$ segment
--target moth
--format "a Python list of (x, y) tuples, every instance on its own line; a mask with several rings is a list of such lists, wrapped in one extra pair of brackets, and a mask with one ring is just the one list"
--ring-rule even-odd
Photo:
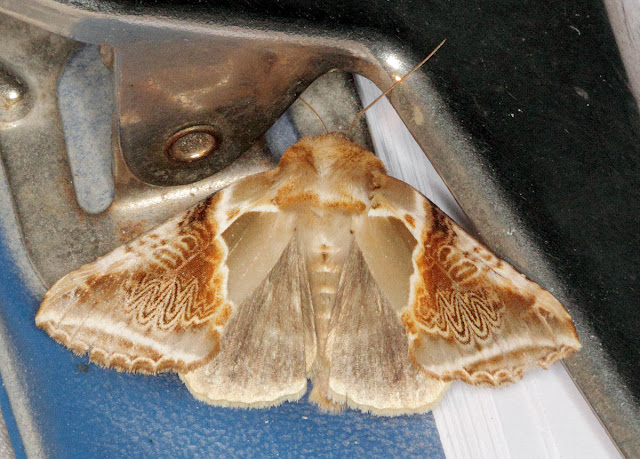
[(59, 280), (46, 294), (35, 322), (57, 341), (101, 366), (139, 373), (177, 372), (195, 398), (217, 406), (266, 407), (300, 399), (312, 381), (310, 400), (326, 410), (338, 410), (346, 406), (385, 416), (427, 411), (440, 400), (452, 380), (496, 386), (520, 380), (524, 371), (536, 365), (545, 367), (581, 348), (573, 323), (565, 308), (550, 294), (479, 244), (417, 190), (387, 175), (383, 163), (368, 151), (336, 133), (300, 140), (286, 151), (275, 169), (242, 179), (164, 224)]

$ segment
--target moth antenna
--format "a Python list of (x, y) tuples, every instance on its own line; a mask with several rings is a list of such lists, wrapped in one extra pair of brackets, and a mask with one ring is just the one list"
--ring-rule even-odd
[(308, 108), (309, 108), (318, 119), (322, 125), (326, 135), (327, 134), (330, 133), (329, 132), (324, 122), (315, 109), (301, 97), (299, 97), (299, 100)]
[(346, 133), (347, 137), (355, 125), (362, 115), (381, 99), (393, 90), (397, 86), (401, 83), (408, 77), (417, 70), (423, 65), (443, 46), (447, 39), (444, 39), (433, 51), (416, 66), (410, 71), (394, 83), (372, 102), (358, 113), (350, 124), (348, 128)]

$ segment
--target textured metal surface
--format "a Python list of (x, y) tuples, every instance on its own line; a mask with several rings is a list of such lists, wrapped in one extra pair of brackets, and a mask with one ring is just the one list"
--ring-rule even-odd
[[(10, 62), (17, 71), (29, 76), (38, 103), (25, 118), (4, 128), (1, 132), (2, 156), (13, 194), (27, 249), (34, 264), (47, 284), (148, 229), (234, 180), (272, 166), (274, 159), (259, 141), (237, 160), (220, 172), (190, 185), (161, 187), (146, 184), (136, 177), (123, 157), (118, 128), (116, 128), (113, 145), (114, 181), (113, 201), (105, 212), (91, 215), (79, 206), (73, 181), (80, 178), (78, 168), (70, 168), (65, 142), (72, 145), (79, 129), (101, 129), (105, 127), (82, 124), (88, 110), (80, 110), (75, 120), (67, 107), (63, 113), (68, 119), (64, 133), (57, 97), (57, 84), (63, 69), (73, 53), (80, 49), (79, 43), (5, 17), (0, 18), (6, 47), (0, 50), (0, 59)], [(319, 107), (336, 98), (343, 100), (341, 119), (348, 119), (344, 110), (354, 114), (358, 103), (353, 91), (345, 82), (344, 76), (332, 77), (325, 77), (308, 95)], [(366, 145), (367, 139), (356, 131), (356, 139)], [(101, 108), (108, 114), (111, 105), (105, 102)], [(164, 144), (168, 139), (162, 137), (161, 151), (164, 156)], [(314, 127), (318, 122), (302, 115)], [(89, 157), (79, 160), (91, 164)], [(198, 168), (201, 162), (188, 163)], [(49, 231), (41, 231), (45, 223)], [(360, 122), (360, 133), (365, 124)], [(78, 86), (82, 86), (80, 74)], [(80, 202), (87, 201), (81, 195)], [(119, 116), (116, 112), (116, 127)]]
[[(79, 206), (88, 213), (97, 214), (107, 209), (112, 202), (114, 197), (113, 154), (99, 154), (112, 151), (111, 125), (115, 107), (112, 75), (99, 58), (98, 47), (85, 45), (72, 56), (65, 66), (58, 83), (58, 95), (57, 99), (64, 133), (68, 159)], [(82, 134), (92, 132), (89, 136)]]
[[(191, 24), (175, 24), (170, 28), (150, 23), (139, 30), (136, 37), (115, 45), (115, 75), (117, 84), (118, 112), (121, 146), (125, 160), (135, 176), (148, 183), (159, 185), (172, 185), (190, 183), (219, 171), (245, 151), (284, 111), (304, 88), (319, 76), (335, 66), (328, 50), (305, 43), (305, 37), (271, 37), (264, 33), (245, 30), (238, 34), (231, 30), (191, 31)], [(164, 145), (176, 129), (194, 125), (210, 125), (219, 140), (219, 146), (214, 155), (187, 164), (174, 161), (165, 153)]]
[(22, 79), (10, 70), (7, 66), (0, 63), (0, 123), (9, 123), (18, 120), (26, 115), (30, 108), (31, 104), (31, 99), (28, 88)]
[[(442, 37), (449, 37), (446, 49), (390, 97), (396, 109), (444, 178), (479, 233), (490, 246), (560, 298), (575, 318), (585, 349), (566, 365), (623, 451), (631, 457), (640, 455), (640, 378), (638, 374), (640, 317), (637, 309), (638, 235), (637, 231), (639, 132), (640, 116), (627, 87), (622, 66), (601, 4), (594, 0), (542, 4), (528, 1), (515, 7), (486, 0), (458, 7), (420, 2), (304, 2), (289, 0), (274, 2), (224, 1), (175, 4), (163, 9), (170, 2), (73, 2), (2, 0), (3, 10), (67, 36), (90, 42), (125, 42), (128, 37), (143, 37), (145, 30), (184, 30), (210, 36), (215, 32), (254, 39), (264, 33), (272, 38), (314, 46), (335, 59), (330, 65), (362, 73), (381, 87), (389, 86), (393, 75), (404, 73)], [(78, 260), (95, 249), (79, 245), (71, 255)], [(238, 21), (238, 15), (254, 18), (252, 22)], [(270, 17), (268, 29), (257, 18)], [(183, 20), (193, 20), (193, 27), (186, 26)], [(303, 29), (312, 22), (316, 29)]]
[(259, 145), (248, 151), (241, 159), (221, 173), (188, 187), (173, 187), (168, 189), (146, 186), (130, 174), (116, 143), (114, 147), (115, 165), (115, 198), (108, 211), (95, 215), (87, 214), (78, 204), (66, 152), (64, 135), (56, 97), (58, 79), (65, 64), (74, 51), (78, 49), (78, 43), (49, 33), (4, 16), (0, 18), (4, 45), (0, 51), (0, 59), (10, 63), (27, 79), (38, 102), (26, 117), (0, 129), (0, 142), (3, 160), (29, 254), (43, 279), (49, 284), (74, 268), (110, 250), (124, 241), (160, 222), (238, 177), (266, 169), (272, 161)]
[(213, 153), (218, 148), (218, 143), (215, 130), (209, 126), (203, 125), (196, 125), (181, 130), (168, 139), (165, 145), (165, 151), (170, 158), (176, 161), (187, 162), (196, 161), (206, 157)]

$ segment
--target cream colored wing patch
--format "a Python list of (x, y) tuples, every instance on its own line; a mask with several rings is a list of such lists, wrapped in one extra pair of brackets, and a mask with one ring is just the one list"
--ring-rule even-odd
[(227, 406), (252, 407), (265, 407), (279, 404), (287, 400), (297, 400), (304, 394), (307, 384), (307, 372), (310, 367), (306, 354), (315, 354), (315, 335), (309, 336), (309, 329), (313, 330), (313, 314), (308, 280), (304, 260), (295, 236), (266, 278), (238, 307), (223, 336), (220, 353), (209, 363), (195, 370), (180, 375), (190, 391), (196, 398), (211, 404)]
[[(276, 264), (293, 239), (298, 236), (296, 232), (296, 220), (293, 215), (282, 212), (248, 212), (234, 222), (223, 234), (223, 238), (228, 248), (226, 263), (229, 270), (227, 294), (232, 303), (236, 305), (242, 304), (250, 295), (254, 296), (256, 290), (274, 268)], [(316, 356), (316, 336), (313, 317), (313, 310), (305, 298), (302, 318), (303, 320), (305, 349), (307, 368), (311, 367)], [(306, 292), (307, 279), (299, 279), (301, 292)], [(281, 303), (288, 306), (284, 298), (280, 298)], [(289, 275), (287, 270), (283, 275)], [(294, 297), (291, 301), (298, 301)], [(292, 273), (297, 276), (297, 271)]]
[(510, 266), (473, 239), (433, 204), (408, 185), (389, 177), (381, 177), (377, 193), (378, 213), (394, 214), (403, 221), (418, 242), (412, 255), (413, 269), (408, 296), (408, 306), (402, 316), (411, 340), (411, 353), (430, 375), (446, 380), (460, 379), (472, 384), (486, 384), (497, 385), (518, 380), (526, 369), (536, 364), (544, 367), (579, 349), (580, 345), (571, 318), (564, 308), (553, 296)]
[(406, 333), (398, 315), (393, 309), (375, 281), (358, 246), (353, 243), (346, 261), (335, 304), (327, 346), (327, 354), (330, 367), (328, 397), (334, 401), (381, 415), (393, 415), (427, 411), (439, 401), (449, 384), (426, 375), (419, 366), (409, 360), (409, 347)]

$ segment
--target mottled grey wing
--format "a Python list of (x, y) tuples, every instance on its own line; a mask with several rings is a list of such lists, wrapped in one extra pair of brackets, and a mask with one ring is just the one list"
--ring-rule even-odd
[[(307, 384), (307, 377), (315, 356), (315, 339), (311, 295), (304, 260), (296, 237), (294, 236), (284, 250), (277, 262), (257, 287), (244, 297), (230, 321), (222, 338), (220, 353), (207, 364), (193, 371), (181, 374), (181, 378), (195, 397), (208, 403), (217, 405), (247, 407), (261, 407), (277, 405), (287, 400), (296, 400), (304, 394)], [(246, 243), (248, 249), (252, 244), (248, 239), (239, 243)]]
[(344, 266), (332, 318), (327, 350), (329, 369), (328, 395), (331, 400), (380, 415), (394, 415), (427, 411), (440, 400), (448, 385), (425, 374), (419, 366), (409, 360), (409, 344), (406, 332), (398, 314), (391, 305), (374, 278), (358, 244), (354, 241)]

